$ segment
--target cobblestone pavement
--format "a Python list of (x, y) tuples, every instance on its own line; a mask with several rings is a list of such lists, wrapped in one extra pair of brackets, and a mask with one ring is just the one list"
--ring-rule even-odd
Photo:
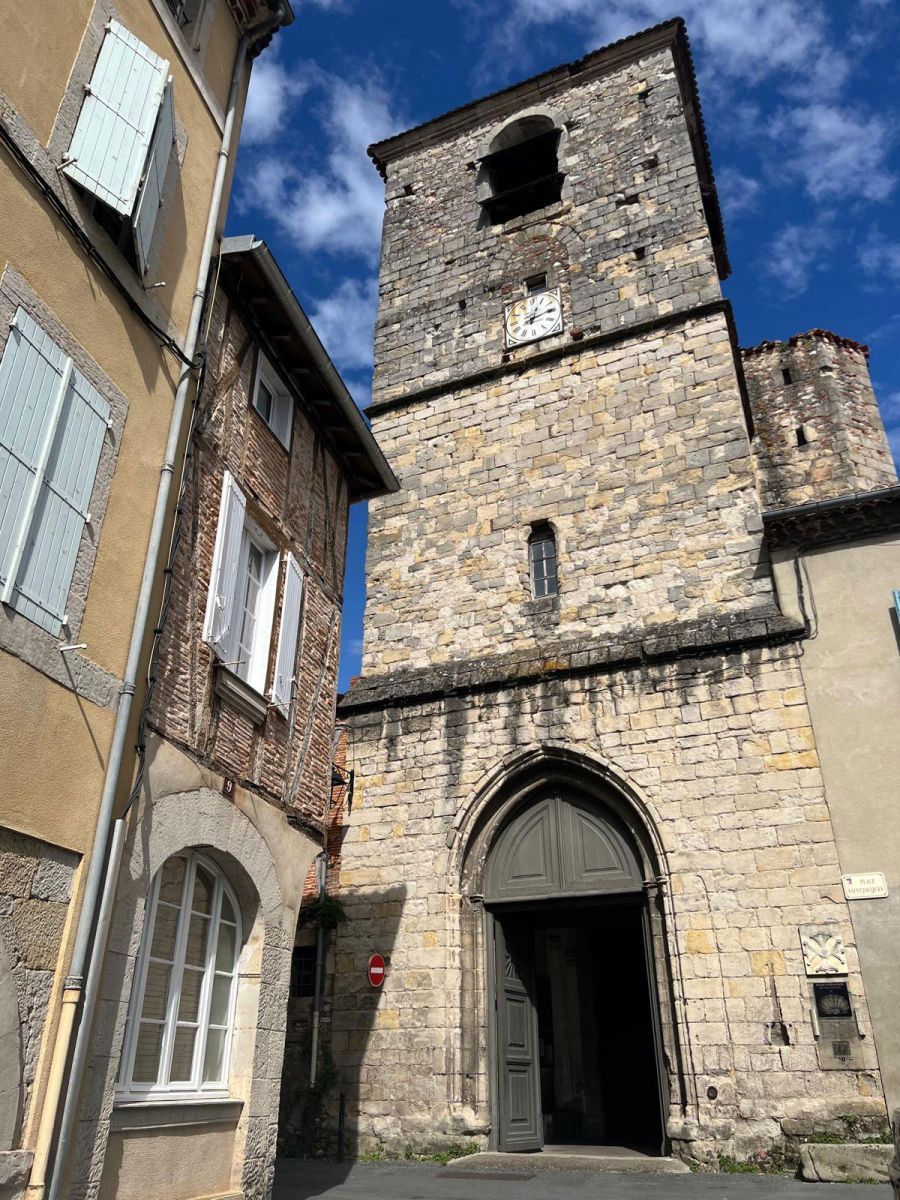
[(435, 1164), (387, 1163), (363, 1164), (279, 1159), (273, 1200), (311, 1200), (314, 1196), (332, 1200), (681, 1200), (891, 1200), (890, 1185), (810, 1184), (793, 1179), (768, 1176), (695, 1174), (675, 1175), (599, 1174), (570, 1171), (544, 1171), (532, 1174), (523, 1163), (522, 1172), (484, 1170), (476, 1172), (460, 1167), (442, 1167)]

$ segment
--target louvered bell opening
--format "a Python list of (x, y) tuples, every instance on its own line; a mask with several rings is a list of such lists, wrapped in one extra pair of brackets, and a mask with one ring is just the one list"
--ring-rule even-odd
[(482, 203), (493, 224), (498, 224), (559, 202), (564, 175), (558, 168), (559, 129), (552, 129), (495, 152), (482, 160), (489, 174), (492, 195)]

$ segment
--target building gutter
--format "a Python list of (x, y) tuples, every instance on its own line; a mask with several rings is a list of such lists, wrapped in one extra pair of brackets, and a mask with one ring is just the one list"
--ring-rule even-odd
[(330, 391), (341, 414), (361, 444), (384, 487), (385, 492), (398, 492), (400, 485), (359, 409), (274, 257), (265, 242), (251, 234), (223, 238), (221, 246), (222, 255), (248, 255), (255, 260), (279, 304), (291, 323), (293, 332), (309, 356)]
[[(210, 269), (219, 227), (226, 176), (232, 149), (239, 91), (251, 46), (291, 19), (287, 0), (278, 0), (271, 16), (247, 30), (239, 41), (231, 81), (204, 238), (184, 348), (187, 364), (182, 372), (176, 390), (126, 664), (71, 962), (64, 988), (60, 1025), (54, 1045), (47, 1091), (44, 1099), (27, 1196), (29, 1200), (42, 1200), (49, 1187), (49, 1200), (60, 1200), (68, 1157), (77, 1121), (105, 952), (109, 921), (100, 919), (110, 908), (115, 894), (125, 823), (113, 819), (136, 683), (163, 546), (172, 482), (192, 378)], [(68, 1078), (66, 1068), (79, 1006), (83, 1003)], [(61, 1103), (62, 1115), (52, 1168), (49, 1163)], [(111, 854), (111, 840), (119, 851)]]

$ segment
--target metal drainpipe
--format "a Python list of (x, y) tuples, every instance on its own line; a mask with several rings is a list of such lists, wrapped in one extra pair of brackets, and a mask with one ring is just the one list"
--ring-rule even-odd
[[(101, 892), (114, 896), (119, 865), (108, 855), (117, 792), (131, 710), (163, 540), (175, 463), (191, 381), (192, 367), (184, 367), (175, 396), (125, 670), (70, 969), (64, 987), (63, 1005), (67, 1018), (56, 1039), (49, 1080), (56, 1086), (45, 1095), (27, 1195), (28, 1200), (42, 1200), (47, 1188), (48, 1166), (60, 1100), (64, 1108), (50, 1178), (49, 1200), (59, 1200), (78, 1110), (108, 932), (97, 918)], [(289, 9), (283, 0), (279, 0), (271, 16), (245, 32), (239, 41), (230, 87), (204, 239), (184, 349), (186, 359), (193, 361), (196, 351), (209, 272), (219, 224), (226, 173), (231, 152), (239, 88), (250, 46), (282, 25)], [(65, 1073), (76, 1009), (81, 998), (84, 1002), (67, 1083)], [(85, 972), (96, 979), (96, 984), (85, 991)]]

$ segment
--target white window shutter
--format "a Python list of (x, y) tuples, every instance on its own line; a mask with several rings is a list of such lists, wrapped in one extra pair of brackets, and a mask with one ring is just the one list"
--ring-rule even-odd
[(62, 400), (61, 392), (64, 373), (70, 369), (68, 358), (20, 307), (16, 313), (0, 363), (0, 577), (4, 601), (11, 599), (12, 579), (21, 556), (37, 494), (38, 476), (46, 460), (53, 431), (53, 417)]
[(0, 366), (0, 575), (2, 600), (47, 631), (58, 634), (62, 623), (110, 412), (109, 406), (64, 353), (22, 309), (18, 310)]
[(273, 702), (286, 718), (289, 714), (297, 651), (301, 605), (303, 589), (303, 575), (294, 557), (288, 552), (285, 556), (284, 587), (279, 637), (276, 658), (272, 697)]
[(126, 216), (132, 214), (168, 75), (169, 64), (116, 21), (110, 20), (66, 157), (64, 169), (68, 177), (88, 190), (119, 213)]
[(166, 85), (141, 184), (140, 191), (132, 218), (133, 232), (138, 264), (142, 276), (146, 274), (154, 229), (160, 208), (167, 170), (175, 135), (171, 78)]
[(272, 428), (278, 438), (286, 448), (290, 447), (293, 407), (293, 400), (291, 395), (279, 391), (273, 399), (274, 403), (272, 418)]
[(50, 632), (59, 633), (66, 612), (68, 596), (84, 529), (90, 513), (90, 502), (103, 443), (110, 416), (109, 405), (80, 373), (73, 367), (65, 392), (30, 527), (29, 535), (16, 576), (13, 606), (26, 617)]
[(204, 625), (203, 639), (209, 643), (217, 657), (227, 662), (232, 661), (236, 655), (237, 639), (238, 594), (239, 587), (238, 572), (244, 525), (246, 504), (244, 496), (230, 472), (224, 473), (217, 531)]

